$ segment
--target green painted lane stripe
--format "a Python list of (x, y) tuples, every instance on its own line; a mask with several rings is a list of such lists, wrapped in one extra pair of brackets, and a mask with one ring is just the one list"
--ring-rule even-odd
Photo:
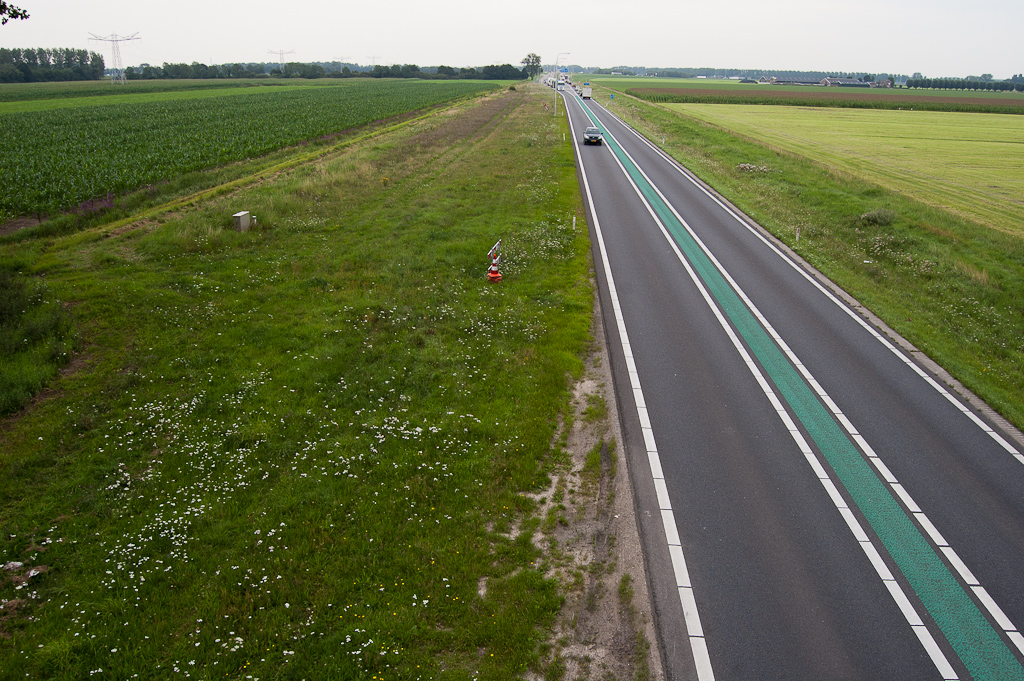
[(1024, 681), (1024, 668), (861, 454), (737, 294), (616, 142), (606, 137), (609, 145), (676, 242), (726, 316), (750, 349), (834, 471), (861, 512), (971, 675), (980, 681), (1011, 680)]

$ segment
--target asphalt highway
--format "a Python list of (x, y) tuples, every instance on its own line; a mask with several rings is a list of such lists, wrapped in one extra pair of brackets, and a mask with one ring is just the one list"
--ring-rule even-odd
[[(774, 241), (601, 105), (564, 92), (594, 248), (594, 259), (648, 568), (667, 675), (672, 679), (1024, 679), (1024, 456), (1019, 442), (970, 408)], [(593, 124), (604, 130), (605, 144), (582, 146), (583, 130)]]

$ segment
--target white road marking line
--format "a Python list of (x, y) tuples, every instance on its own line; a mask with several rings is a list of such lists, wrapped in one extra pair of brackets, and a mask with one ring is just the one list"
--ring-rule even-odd
[[(879, 471), (884, 479), (907, 507), (916, 521), (936, 545), (959, 574), (958, 564), (967, 567), (948, 543), (860, 434), (794, 353), (691, 228), (613, 135), (608, 133), (667, 206), (753, 314), (778, 343), (781, 349), (823, 400), (835, 417)], [(1020, 454), (989, 426), (929, 376), (909, 358), (846, 305), (799, 267), (773, 244), (682, 170), (680, 166), (635, 131), (631, 130), (638, 139), (672, 164), (680, 173), (771, 249), (825, 295), (951, 402), (963, 413), (1018, 459), (1024, 461)], [(991, 598), (983, 599), (979, 596), (979, 600), (1006, 635), (1016, 642), (1021, 633)], [(662, 225), (662, 233), (675, 245)], [(642, 200), (646, 201), (634, 183), (634, 188)], [(988, 596), (981, 586), (974, 589), (977, 596), (979, 588)], [(677, 248), (677, 256), (683, 257)], [(954, 556), (956, 563), (949, 559)]]
[(685, 168), (634, 130), (630, 129), (642, 143), (648, 146), (671, 165), (693, 185), (717, 204), (745, 228), (771, 249), (804, 278), (834, 302), (837, 306), (866, 330), (879, 342), (894, 354), (980, 428), (1016, 459), (1024, 465), (1024, 455), (990, 426), (982, 420), (949, 391), (930, 376), (907, 355), (886, 338), (882, 334), (790, 258), (768, 239), (700, 183), (696, 181)]
[[(707, 289), (681, 251), (678, 245), (617, 156), (612, 154), (622, 173), (646, 208), (730, 340), (772, 404), (777, 405), (776, 412), (784, 423), (792, 422), (776, 393), (753, 360)], [(959, 678), (946, 657), (923, 622), (904, 591), (883, 563), (878, 564), (869, 553), (868, 558), (924, 647), (933, 663), (946, 681), (951, 681)], [(750, 311), (776, 340), (783, 351), (806, 379), (820, 386), (765, 318), (671, 204), (610, 131), (606, 130), (606, 135), (612, 139), (669, 209), (719, 271)], [(835, 505), (860, 546), (871, 543), (867, 534), (853, 513), (840, 498), (841, 506)], [(815, 468), (825, 474), (818, 478), (828, 492), (828, 482), (835, 489), (835, 484), (820, 464)], [(798, 430), (788, 431), (803, 449), (806, 443)], [(809, 461), (817, 458), (810, 454), (805, 456)], [(874, 553), (878, 554), (877, 548), (872, 546)], [(875, 457), (872, 461), (882, 462)]]
[[(651, 428), (642, 428), (653, 481), (658, 492), (664, 530), (667, 538), (676, 542), (669, 541), (669, 551), (689, 639), (699, 681), (714, 681), (714, 674), (686, 565), (679, 537), (678, 529), (673, 516), (658, 452)], [(620, 343), (629, 369), (628, 374), (637, 407), (639, 419), (641, 409), (647, 419), (646, 404), (632, 354), (600, 224), (584, 165), (581, 160), (578, 165), (586, 194), (602, 260)], [(576, 136), (571, 116), (567, 116), (574, 141)], [(578, 152), (578, 144), (573, 146)]]

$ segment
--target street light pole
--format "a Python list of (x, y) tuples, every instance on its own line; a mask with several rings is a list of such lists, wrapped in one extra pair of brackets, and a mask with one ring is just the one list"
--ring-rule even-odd
[(556, 76), (559, 71), (559, 67), (560, 61), (563, 56), (568, 56), (572, 53), (565, 52), (567, 53), (558, 53), (558, 55), (556, 58)]
[(555, 71), (556, 71), (555, 76), (556, 82), (555, 80), (556, 99), (555, 114), (558, 115), (558, 104), (559, 100), (558, 91), (558, 80), (560, 77), (560, 73), (559, 67), (560, 61), (563, 56), (568, 56), (572, 53), (565, 52), (567, 53), (558, 53), (557, 58), (556, 56)]

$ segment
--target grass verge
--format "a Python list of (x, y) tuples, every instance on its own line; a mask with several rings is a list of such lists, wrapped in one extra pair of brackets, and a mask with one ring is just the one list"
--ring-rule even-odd
[(659, 654), (649, 643), (655, 639), (652, 618), (653, 609), (647, 584), (628, 471), (629, 456), (618, 457), (616, 444), (621, 438), (612, 383), (599, 309), (594, 309), (595, 338), (582, 380), (577, 381), (571, 406), (575, 418), (565, 420), (557, 439), (565, 454), (554, 459), (549, 488), (532, 494), (546, 517), (540, 528), (546, 547), (545, 561), (550, 575), (560, 580), (565, 601), (541, 652), (545, 679), (631, 679), (639, 681), (663, 677)]
[(1024, 301), (1017, 293), (1024, 289), (1024, 239), (965, 219), (896, 192), (695, 119), (619, 93), (612, 101), (604, 90), (602, 101), (731, 201), (886, 322), (1014, 424), (1024, 429), (1024, 372)]
[[(540, 666), (539, 643), (562, 601), (534, 540), (536, 503), (520, 492), (546, 487), (552, 440), (571, 378), (581, 372), (590, 324), (589, 243), (583, 221), (571, 148), (563, 142), (564, 122), (545, 114), (542, 99), (521, 90), (488, 97), (327, 155), (244, 189), (121, 227), (0, 245), (0, 259), (46, 281), (54, 295), (73, 304), (84, 348), (79, 369), (53, 383), (53, 393), (0, 426), (0, 565), (0, 668), (8, 678), (226, 678), (507, 679)], [(487, 250), (503, 238), (502, 283), (486, 282)], [(258, 229), (242, 233), (231, 230), (231, 215), (242, 208), (259, 215)], [(514, 538), (493, 530), (504, 520), (520, 526)]]

